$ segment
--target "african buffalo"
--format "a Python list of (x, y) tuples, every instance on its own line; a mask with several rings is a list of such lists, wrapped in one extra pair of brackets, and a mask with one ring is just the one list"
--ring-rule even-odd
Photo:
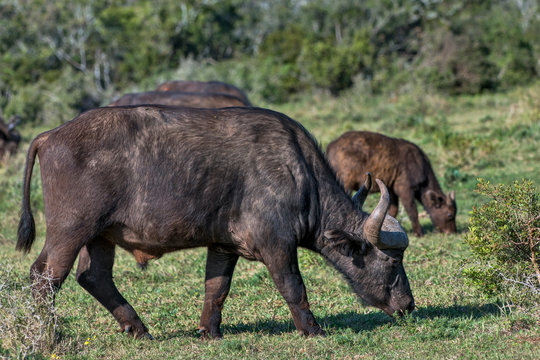
[(76, 281), (115, 316), (122, 330), (136, 337), (150, 337), (147, 328), (113, 283), (112, 272), (116, 245), (132, 253), (139, 264), (176, 250), (198, 247), (208, 247), (205, 283), (205, 296), (199, 328), (204, 337), (220, 337), (221, 313), (238, 256), (264, 263), (278, 289), (287, 302), (298, 331), (304, 335), (324, 334), (311, 312), (298, 264), (296, 249), (300, 246), (319, 253), (341, 272), (361, 299), (367, 304), (378, 307), (390, 315), (414, 310), (414, 301), (402, 262), (404, 251), (408, 245), (407, 235), (395, 219), (386, 215), (389, 205), (388, 193), (383, 183), (377, 180), (382, 190), (379, 203), (370, 215), (361, 209), (367, 191), (351, 199), (340, 184), (313, 137), (297, 122), (280, 113), (256, 108), (202, 109), (146, 105), (135, 107), (108, 107), (93, 109), (58, 127), (36, 137), (29, 148), (25, 172), (22, 210), (18, 233), (17, 249), (29, 252), (35, 237), (35, 226), (30, 207), (30, 184), (35, 157), (39, 155), (47, 229), (45, 245), (30, 271), (34, 284), (34, 293), (38, 299), (48, 294), (50, 288), (41, 284), (41, 274), (49, 274), (57, 290), (68, 274), (79, 253)]
[(17, 115), (13, 115), (10, 119), (7, 125), (4, 122), (2, 117), (0, 115), (0, 159), (2, 159), (5, 155), (14, 153), (17, 149), (19, 145), (21, 139), (20, 135), (15, 128), (20, 122), (20, 117)]
[(215, 108), (237, 106), (249, 106), (249, 104), (236, 96), (222, 93), (192, 93), (173, 91), (162, 92), (155, 91), (151, 92), (132, 93), (124, 95), (109, 105), (110, 106), (140, 105), (145, 104), (157, 104), (175, 106), (179, 106), (205, 108)]
[(248, 98), (244, 92), (235, 86), (224, 82), (216, 81), (167, 81), (158, 86), (155, 91), (179, 91), (183, 92), (206, 93), (221, 93), (233, 95), (241, 99), (248, 106), (252, 106)]
[[(456, 227), (455, 218), (457, 210), (454, 191), (446, 195), (442, 191), (426, 154), (416, 145), (403, 139), (393, 138), (376, 133), (363, 131), (349, 131), (330, 143), (327, 148), (328, 160), (337, 173), (338, 177), (342, 180), (347, 191), (356, 190), (363, 181), (366, 172), (370, 172), (376, 177), (380, 178), (388, 187), (390, 195), (390, 202), (389, 215), (396, 217), (400, 198), (411, 221), (414, 233), (418, 236), (422, 236), (423, 232), (418, 219), (418, 213), (415, 200), (420, 201), (428, 213), (435, 227), (443, 233), (456, 233)], [(375, 187), (372, 191), (378, 191)]]

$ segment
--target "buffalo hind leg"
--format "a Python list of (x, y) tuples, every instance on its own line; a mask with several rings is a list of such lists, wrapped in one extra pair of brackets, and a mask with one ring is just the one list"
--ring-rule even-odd
[(203, 338), (221, 338), (220, 326), (222, 317), (222, 311), (224, 302), (229, 292), (234, 269), (238, 259), (238, 255), (219, 252), (208, 247), (208, 252), (206, 265), (205, 286), (205, 298), (199, 327), (199, 331)]
[(308, 336), (313, 335), (326, 335), (316, 321), (314, 316), (310, 310), (305, 286), (299, 270), (296, 247), (287, 251), (277, 251), (274, 249), (271, 255), (263, 260), (264, 262), (278, 290), (288, 304), (290, 310), (296, 327), (300, 334)]
[(50, 296), (54, 302), (54, 297), (69, 273), (77, 256), (78, 248), (72, 248), (67, 246), (58, 248), (53, 246), (54, 242), (49, 240), (46, 243), (40, 254), (31, 267), (30, 276), (32, 283), (32, 292), (37, 301), (44, 303)]
[(112, 274), (112, 270), (114, 261), (115, 245), (100, 236), (89, 242), (86, 246), (82, 248), (79, 254), (79, 260), (76, 277), (79, 284), (103, 305), (116, 319), (120, 326), (120, 330), (129, 334), (137, 338), (141, 337), (152, 339), (152, 336), (148, 332), (148, 330), (132, 307), (119, 292), (113, 281)]

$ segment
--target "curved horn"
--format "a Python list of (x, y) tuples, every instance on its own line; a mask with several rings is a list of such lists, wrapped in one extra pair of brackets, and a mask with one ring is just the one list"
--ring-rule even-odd
[(381, 228), (387, 213), (390, 203), (390, 199), (388, 190), (382, 181), (378, 179), (375, 180), (379, 186), (381, 197), (377, 206), (369, 216), (364, 225), (364, 234), (367, 240), (377, 247), (385, 246), (380, 242), (380, 234)]
[(353, 197), (352, 200), (355, 206), (358, 210), (362, 210), (363, 205), (368, 195), (372, 185), (372, 179), (371, 174), (369, 171), (366, 175), (366, 179), (364, 183), (356, 193)]
[(390, 216), (386, 216), (390, 203), (390, 199), (388, 190), (382, 181), (376, 178), (381, 194), (381, 198), (377, 206), (368, 218), (364, 224), (364, 235), (368, 241), (380, 249), (407, 249), (409, 242), (407, 235), (397, 220)]

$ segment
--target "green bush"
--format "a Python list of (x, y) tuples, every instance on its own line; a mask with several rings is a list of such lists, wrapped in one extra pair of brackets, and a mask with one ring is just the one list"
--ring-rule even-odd
[(418, 73), (428, 83), (438, 89), (447, 91), (456, 94), (474, 94), (486, 90), (495, 90), (499, 85), (498, 75), (499, 68), (490, 60), (491, 48), (482, 39), (478, 39), (475, 34), (483, 30), (470, 26), (457, 30), (439, 28), (431, 34), (426, 35), (427, 40)]
[(7, 117), (16, 114), (20, 115), (24, 123), (41, 124), (56, 126), (71, 119), (79, 113), (98, 106), (102, 100), (106, 103), (110, 103), (112, 99), (106, 99), (106, 94), (99, 91), (94, 82), (91, 74), (86, 74), (67, 68), (60, 72), (54, 81), (48, 82), (43, 79), (33, 84), (18, 88), (10, 97), (6, 99), (6, 103), (4, 112)]
[(463, 270), (466, 282), (476, 287), (488, 295), (500, 295), (506, 300), (522, 305), (540, 302), (540, 196), (530, 180), (517, 181), (510, 185), (501, 185), (495, 186), (480, 178), (477, 187), (477, 192), (490, 198), (490, 201), (478, 207), (473, 207), (469, 228), (470, 232), (465, 239), (473, 253), (473, 259), (468, 260)]
[(260, 77), (261, 87), (260, 96), (269, 102), (278, 103), (286, 102), (289, 98), (291, 94), (296, 93), (302, 86), (300, 79), (299, 81), (300, 74), (296, 64), (290, 63), (280, 64), (275, 62), (271, 59), (262, 60), (264, 71), (261, 72)]
[(305, 47), (299, 59), (300, 67), (307, 72), (307, 78), (310, 85), (330, 90), (332, 94), (337, 95), (339, 92), (352, 86), (355, 75), (368, 72), (371, 65), (374, 51), (366, 32), (358, 32), (351, 41), (336, 45), (332, 40), (320, 41)]
[[(536, 61), (534, 43), (539, 40), (527, 32), (523, 15), (515, 4), (508, 2), (485, 1), (477, 3), (473, 2), (463, 3), (463, 11), (453, 13), (441, 8), (439, 13), (447, 15), (427, 22), (424, 27), (422, 46), (414, 61), (417, 75), (436, 88), (455, 94), (474, 94), (484, 91), (508, 89), (518, 84), (525, 84), (539, 75), (535, 67)], [(441, 20), (450, 16), (452, 21)]]
[(295, 63), (301, 52), (302, 48), (305, 44), (310, 34), (305, 33), (299, 26), (293, 24), (285, 29), (276, 31), (266, 36), (259, 50), (259, 55), (263, 58), (278, 58), (281, 63)]

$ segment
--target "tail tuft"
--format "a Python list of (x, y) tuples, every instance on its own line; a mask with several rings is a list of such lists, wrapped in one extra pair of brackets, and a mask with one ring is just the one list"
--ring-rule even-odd
[(33, 216), (30, 211), (23, 211), (20, 220), (17, 235), (18, 237), (16, 246), (16, 250), (23, 251), (23, 253), (28, 253), (35, 239), (35, 224)]

